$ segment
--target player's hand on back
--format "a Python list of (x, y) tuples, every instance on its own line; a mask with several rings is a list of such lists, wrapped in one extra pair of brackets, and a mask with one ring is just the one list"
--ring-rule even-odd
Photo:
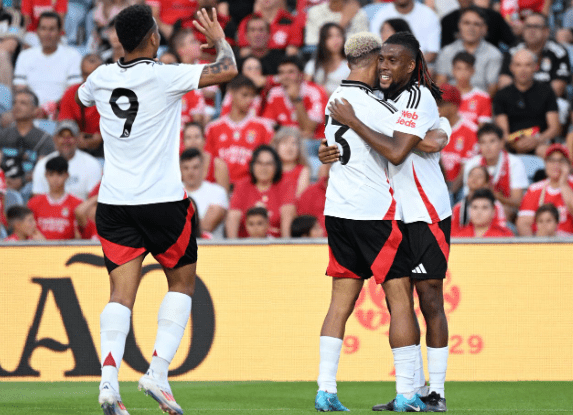
[(319, 148), (318, 153), (319, 159), (322, 164), (330, 164), (340, 160), (340, 151), (336, 145), (328, 146), (327, 144), (327, 140), (323, 139)]
[(197, 20), (193, 20), (193, 24), (197, 30), (204, 34), (207, 40), (207, 44), (203, 44), (199, 47), (202, 49), (212, 48), (218, 40), (225, 39), (225, 35), (223, 30), (218, 21), (217, 16), (217, 12), (215, 8), (212, 8), (213, 21), (209, 17), (209, 15), (205, 9), (200, 9), (197, 13)]
[(342, 102), (337, 99), (333, 100), (329, 105), (328, 108), (330, 112), (330, 116), (340, 123), (344, 125), (351, 126), (351, 124), (356, 118), (356, 116), (352, 106), (346, 99), (342, 98)]

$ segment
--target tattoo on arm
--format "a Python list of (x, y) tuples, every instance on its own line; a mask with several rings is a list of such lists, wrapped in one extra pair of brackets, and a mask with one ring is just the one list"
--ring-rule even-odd
[(225, 39), (221, 39), (214, 44), (217, 50), (217, 55), (216, 60), (214, 63), (207, 65), (203, 68), (202, 75), (217, 74), (223, 71), (229, 70), (231, 68), (236, 68), (236, 63), (234, 54), (230, 45)]

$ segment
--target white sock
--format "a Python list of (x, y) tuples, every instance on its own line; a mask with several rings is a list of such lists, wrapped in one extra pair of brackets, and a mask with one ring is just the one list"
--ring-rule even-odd
[(430, 386), (430, 392), (437, 392), (443, 398), (445, 398), (444, 389), (449, 351), (449, 347), (439, 348), (435, 348), (427, 347), (428, 366)]
[(165, 296), (160, 307), (158, 314), (158, 327), (153, 356), (151, 362), (150, 367), (153, 371), (156, 377), (160, 378), (167, 379), (168, 369), (170, 363), (174, 357), (183, 336), (191, 311), (192, 300), (188, 295), (176, 292), (168, 292)]
[(101, 353), (102, 373), (100, 388), (105, 382), (109, 382), (113, 388), (119, 391), (118, 376), (118, 372), (124, 353), (126, 338), (129, 332), (130, 324), (131, 310), (128, 308), (118, 303), (110, 302), (105, 307), (100, 316)]
[(393, 348), (392, 350), (394, 358), (394, 365), (396, 373), (396, 388), (397, 394), (402, 394), (408, 399), (412, 399), (414, 395), (414, 373), (417, 356), (417, 345), (408, 346), (397, 348)]
[(318, 384), (319, 390), (325, 391), (329, 393), (337, 393), (336, 377), (343, 340), (341, 339), (325, 336), (320, 336), (320, 358)]
[(417, 391), (424, 387), (426, 384), (424, 369), (423, 364), (423, 358), (421, 349), (421, 345), (416, 345), (417, 353), (415, 365), (414, 378), (414, 385), (415, 391)]

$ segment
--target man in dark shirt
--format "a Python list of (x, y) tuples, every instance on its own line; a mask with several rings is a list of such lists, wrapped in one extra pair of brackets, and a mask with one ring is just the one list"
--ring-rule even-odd
[(514, 80), (512, 84), (498, 91), (493, 100), (493, 110), (496, 124), (503, 130), (508, 148), (511, 152), (543, 155), (546, 150), (550, 140), (559, 134), (561, 127), (559, 123), (556, 97), (550, 85), (546, 83), (542, 83), (534, 80), (534, 75), (537, 64), (536, 56), (526, 48), (518, 51), (513, 55), (510, 67)]
[(3, 158), (18, 158), (21, 162), (26, 173), (31, 172), (37, 160), (41, 157), (55, 151), (55, 148), (51, 136), (41, 129), (34, 127), (33, 122), (38, 110), (39, 101), (36, 95), (30, 90), (26, 88), (15, 93), (13, 103), (12, 113), (15, 123), (11, 126), (0, 133), (0, 148), (3, 154)]
[(532, 13), (524, 19), (523, 42), (510, 49), (505, 54), (499, 78), (498, 85), (500, 89), (514, 82), (509, 68), (510, 64), (511, 58), (518, 50), (527, 49), (535, 54), (537, 61), (538, 67), (534, 77), (535, 81), (550, 83), (557, 97), (564, 97), (567, 84), (571, 81), (571, 71), (569, 58), (566, 49), (555, 41), (549, 40), (550, 32), (547, 22), (547, 18), (541, 14), (537, 13)]
[[(498, 12), (488, 8), (481, 8), (485, 16), (488, 30), (484, 40), (503, 50), (514, 44), (516, 41), (515, 37), (509, 25)], [(473, 0), (459, 0), (460, 9), (455, 10), (443, 17), (441, 21), (442, 30), (441, 35), (441, 48), (453, 42), (458, 38), (458, 25), (462, 9), (466, 8), (473, 4)]]

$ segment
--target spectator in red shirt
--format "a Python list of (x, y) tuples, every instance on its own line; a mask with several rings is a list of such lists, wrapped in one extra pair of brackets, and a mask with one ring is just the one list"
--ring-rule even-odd
[(324, 137), (324, 115), (328, 97), (323, 88), (313, 83), (303, 80), (303, 64), (296, 56), (286, 56), (279, 65), (279, 72), (278, 77), (281, 85), (271, 89), (267, 98), (267, 103), (262, 116), (281, 126), (294, 126), (300, 128), (304, 138), (315, 138), (319, 139)]
[(163, 38), (168, 39), (173, 35), (173, 27), (176, 22), (187, 18), (190, 16), (195, 16), (197, 9), (197, 0), (147, 0), (146, 3), (151, 7), (153, 15), (158, 25), (159, 30)]
[(491, 190), (487, 189), (479, 189), (475, 191), (470, 203), (470, 223), (467, 227), (460, 229), (455, 232), (452, 229), (452, 237), (510, 237), (514, 235), (509, 229), (500, 225), (495, 222), (495, 198)]
[(327, 174), (319, 179), (317, 182), (309, 186), (300, 196), (297, 200), (296, 206), (298, 215), (311, 215), (317, 218), (325, 233), (326, 234), (324, 211), (326, 190), (328, 183), (328, 173), (330, 165), (325, 165), (327, 169)]
[(549, 203), (541, 206), (536, 210), (535, 215), (535, 219), (536, 229), (535, 236), (540, 237), (554, 237), (558, 236), (559, 216), (559, 212), (553, 204)]
[(49, 185), (49, 192), (46, 194), (36, 195), (28, 202), (28, 206), (33, 212), (40, 231), (47, 239), (58, 240), (79, 239), (80, 235), (75, 217), (75, 210), (83, 201), (65, 192), (65, 183), (69, 177), (67, 160), (61, 156), (57, 156), (47, 161), (45, 175)]
[(75, 215), (76, 219), (82, 239), (88, 239), (99, 240), (95, 223), (95, 217), (97, 206), (97, 199), (101, 182), (99, 183), (90, 192), (87, 199), (75, 208)]
[(316, 217), (309, 215), (303, 215), (295, 218), (291, 225), (291, 236), (294, 238), (300, 237), (319, 238), (324, 237), (324, 232), (321, 226)]
[[(469, 191), (467, 196), (460, 201), (452, 207), (451, 231), (452, 233), (456, 232), (469, 225), (469, 209), (470, 201), (475, 191), (482, 188), (489, 188), (490, 176), (486, 167), (480, 165), (472, 168), (468, 175), (467, 183)], [(506, 219), (503, 206), (497, 199), (495, 205), (496, 214), (494, 220), (498, 225), (506, 226)]]
[(291, 183), (282, 181), (282, 166), (279, 156), (273, 148), (267, 145), (261, 145), (254, 152), (249, 166), (250, 170), (250, 177), (244, 179), (236, 184), (231, 200), (226, 223), (227, 238), (247, 237), (244, 220), (247, 210), (255, 206), (261, 206), (267, 209), (269, 216), (269, 235), (276, 237), (290, 237), (290, 225), (296, 214), (294, 188)]
[(523, 199), (520, 207), (516, 224), (519, 235), (524, 236), (530, 236), (534, 234), (536, 230), (534, 219), (535, 213), (539, 206), (549, 203), (551, 203), (558, 209), (560, 221), (558, 230), (565, 234), (573, 234), (573, 178), (570, 174), (571, 167), (568, 150), (563, 146), (559, 144), (553, 144), (548, 149), (546, 153), (545, 164), (545, 170), (547, 179), (532, 184), (528, 189)]
[(438, 105), (439, 112), (440, 116), (447, 118), (452, 128), (452, 133), (449, 142), (441, 153), (441, 162), (444, 168), (446, 178), (450, 191), (454, 196), (454, 200), (460, 200), (456, 195), (461, 189), (463, 184), (462, 164), (478, 153), (477, 134), (477, 126), (463, 118), (459, 112), (459, 108), (461, 104), (461, 94), (457, 88), (448, 84), (441, 85), (442, 92), (442, 99)]
[(291, 127), (283, 127), (275, 134), (272, 145), (278, 153), (282, 163), (283, 171), (283, 180), (291, 181), (295, 187), (296, 191), (296, 197), (299, 197), (310, 184), (310, 169), (306, 160), (301, 139), (300, 132), (297, 128)]
[(455, 81), (456, 86), (461, 94), (461, 104), (459, 110), (462, 116), (472, 123), (479, 125), (487, 122), (491, 122), (492, 116), (492, 104), (491, 99), (488, 93), (478, 88), (471, 85), (471, 78), (475, 71), (475, 57), (469, 53), (464, 51), (456, 54), (453, 59), (452, 64), (452, 75)]
[[(499, 201), (504, 205), (505, 215), (512, 221), (521, 202), (523, 195), (529, 184), (524, 164), (518, 156), (507, 153), (504, 149), (503, 131), (499, 127), (494, 124), (486, 123), (477, 131), (478, 139), (478, 143), (481, 154), (474, 157), (465, 163), (464, 168), (464, 180), (467, 184), (467, 172), (477, 165), (481, 165), (486, 167), (490, 175), (494, 194)], [(468, 192), (466, 186), (464, 193)]]
[(239, 75), (227, 85), (232, 97), (232, 105), (230, 113), (212, 122), (207, 126), (205, 151), (216, 157), (220, 157), (227, 163), (231, 183), (235, 184), (249, 175), (249, 163), (254, 149), (263, 144), (268, 144), (271, 140), (274, 133), (269, 122), (261, 118), (250, 116), (249, 109), (256, 93), (256, 88), (253, 82), (243, 75)]
[(16, 205), (7, 210), (7, 217), (9, 226), (12, 230), (12, 234), (3, 240), (5, 241), (15, 241), (38, 240), (45, 240), (45, 238), (37, 227), (33, 212), (28, 207)]
[(268, 213), (265, 207), (251, 207), (246, 213), (245, 217), (245, 224), (246, 232), (249, 238), (268, 238), (269, 222)]
[(48, 11), (55, 11), (60, 17), (61, 21), (65, 21), (65, 16), (67, 9), (68, 0), (21, 0), (21, 12), (24, 18), (25, 26), (27, 32), (35, 32), (39, 23), (39, 18), (42, 13)]
[(238, 29), (238, 47), (244, 47), (248, 46), (248, 42), (246, 38), (246, 27), (249, 20), (254, 16), (261, 16), (270, 26), (270, 36), (269, 48), (274, 49), (285, 49), (287, 55), (296, 55), (298, 52), (298, 48), (302, 46), (303, 42), (304, 21), (296, 18), (289, 13), (282, 7), (281, 0), (266, 0), (259, 3), (259, 10), (255, 13), (244, 18), (241, 22)]
[(205, 137), (203, 129), (201, 125), (194, 122), (186, 123), (183, 133), (182, 148), (181, 152), (188, 149), (193, 148), (199, 150), (203, 159), (204, 175), (204, 180), (214, 183), (216, 183), (223, 187), (228, 193), (230, 189), (229, 171), (225, 161), (219, 157), (214, 156), (208, 152), (204, 151), (205, 145)]
[[(61, 100), (58, 120), (74, 120), (79, 127), (80, 133), (78, 137), (78, 148), (95, 157), (103, 158), (103, 140), (99, 128), (100, 116), (95, 106), (86, 108), (78, 106), (75, 100), (75, 95), (81, 84), (81, 83), (72, 86), (66, 90)], [(84, 83), (88, 76), (103, 63), (100, 57), (96, 54), (89, 54), (84, 56), (81, 62), (81, 70)]]

